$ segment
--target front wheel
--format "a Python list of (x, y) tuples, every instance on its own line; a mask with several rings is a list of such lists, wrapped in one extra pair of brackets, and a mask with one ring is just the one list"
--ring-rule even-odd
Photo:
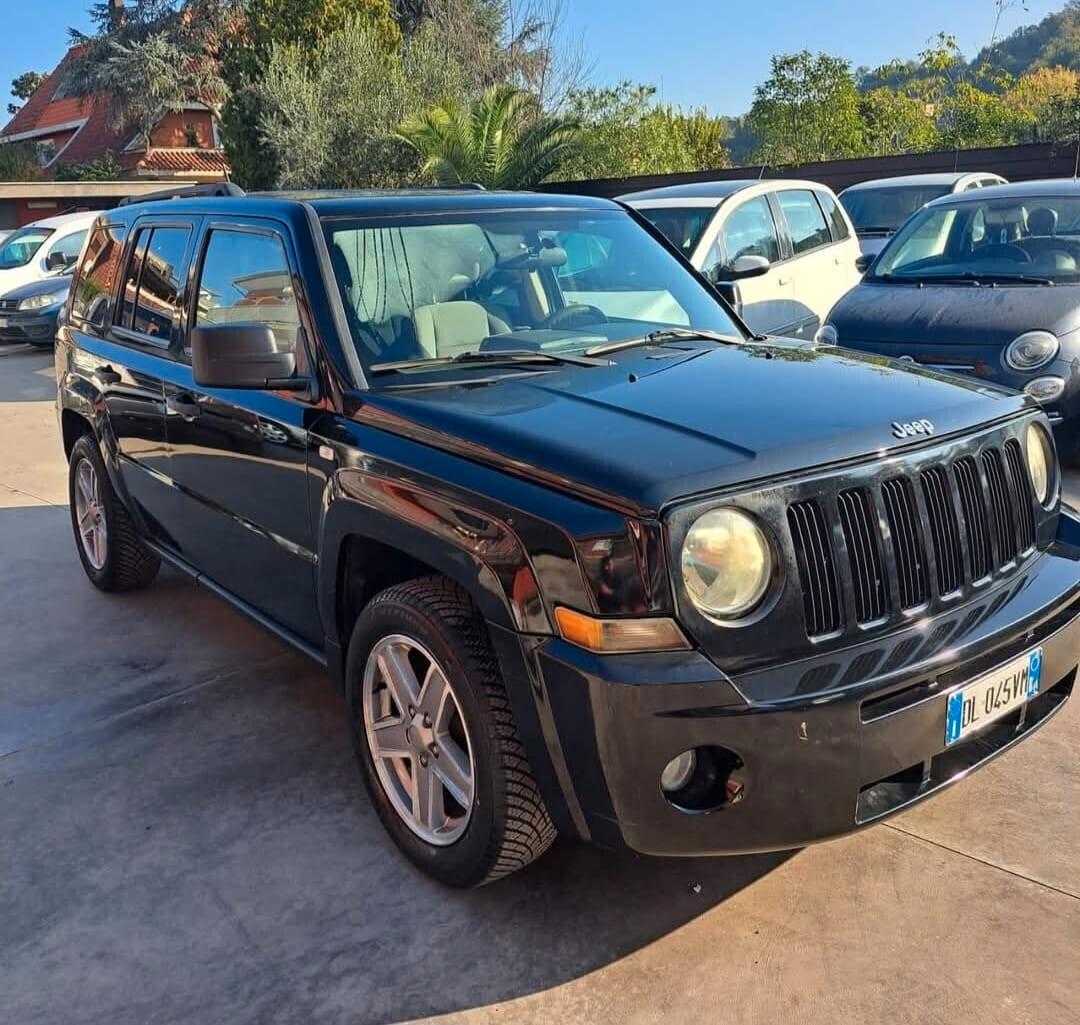
[(69, 462), (69, 504), (77, 551), (87, 576), (95, 586), (104, 591), (124, 591), (144, 587), (153, 581), (159, 569), (159, 559), (141, 541), (127, 512), (111, 485), (100, 451), (93, 436), (85, 434), (74, 443)]
[(433, 577), (394, 586), (375, 597), (358, 619), (350, 642), (346, 672), (346, 694), (351, 736), (369, 793), (385, 828), (403, 853), (430, 876), (450, 886), (480, 886), (526, 866), (549, 848), (557, 835), (530, 771), (482, 618), (465, 593), (447, 578)]

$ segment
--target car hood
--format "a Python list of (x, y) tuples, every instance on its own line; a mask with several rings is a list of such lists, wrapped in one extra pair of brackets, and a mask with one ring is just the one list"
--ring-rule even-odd
[(354, 393), (350, 413), (355, 419), (528, 476), (638, 512), (655, 511), (680, 498), (853, 458), (884, 457), (925, 438), (901, 440), (893, 435), (892, 421), (931, 420), (939, 437), (1017, 413), (1026, 406), (1023, 398), (976, 381), (964, 382), (867, 354), (817, 349), (805, 344), (744, 344), (693, 350), (636, 350), (618, 355), (610, 368), (571, 367), (504, 378), (497, 383), (408, 390), (376, 390)]
[[(59, 297), (67, 294), (70, 288), (72, 277), (68, 275), (59, 275), (35, 281), (17, 287), (3, 293), (3, 299), (20, 300), (43, 294), (55, 294)], [(0, 277), (0, 283), (4, 280)]]
[(827, 319), (837, 329), (840, 344), (879, 343), (917, 343), (921, 348), (941, 344), (972, 345), (1005, 345), (1027, 330), (1047, 330), (1061, 337), (1080, 326), (1080, 285), (975, 287), (968, 285), (899, 285), (883, 283), (862, 283), (840, 300)]

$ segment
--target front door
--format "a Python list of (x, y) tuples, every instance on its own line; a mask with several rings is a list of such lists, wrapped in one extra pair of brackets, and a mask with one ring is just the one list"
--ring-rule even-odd
[(792, 253), (790, 264), (793, 281), (795, 301), (800, 312), (799, 321), (793, 332), (795, 336), (812, 339), (833, 306), (847, 288), (853, 267), (841, 267), (842, 254), (833, 246), (830, 228), (814, 192), (808, 189), (783, 189), (774, 194), (788, 229)]
[[(205, 389), (195, 383), (186, 344), (165, 378), (165, 398), (170, 471), (180, 509), (171, 523), (177, 552), (208, 579), (308, 643), (321, 644), (322, 634), (317, 612), (314, 544), (309, 509), (307, 477), (308, 428), (318, 414), (312, 392)], [(280, 346), (296, 352), (298, 375), (312, 377), (294, 288), (295, 266), (285, 234), (271, 222), (247, 220), (208, 224), (204, 230), (187, 310), (187, 332), (201, 324), (255, 322), (270, 325)]]
[(723, 269), (730, 269), (738, 257), (747, 255), (762, 256), (770, 261), (771, 267), (767, 273), (756, 278), (749, 278), (721, 287), (749, 327), (757, 334), (788, 335), (800, 317), (794, 301), (791, 270), (787, 262), (783, 262), (777, 226), (766, 198), (760, 195), (744, 200), (722, 215), (710, 256), (705, 259), (709, 270), (718, 265)]

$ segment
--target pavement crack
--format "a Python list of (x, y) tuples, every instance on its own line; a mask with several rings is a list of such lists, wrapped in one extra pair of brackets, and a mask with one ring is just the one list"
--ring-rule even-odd
[(1025, 881), (1049, 891), (1080, 901), (1080, 894), (1062, 888), (1032, 877), (989, 860), (921, 835), (891, 823), (882, 823), (884, 827), (932, 846)]

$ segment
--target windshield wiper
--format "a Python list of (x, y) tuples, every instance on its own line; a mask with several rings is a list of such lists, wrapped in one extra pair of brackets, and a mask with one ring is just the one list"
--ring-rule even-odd
[(414, 359), (374, 364), (368, 368), (369, 373), (380, 374), (413, 369), (433, 368), (475, 363), (506, 363), (517, 364), (544, 363), (570, 365), (587, 367), (610, 366), (610, 361), (593, 358), (589, 355), (547, 352), (542, 350), (493, 349), (463, 352), (453, 356)]
[(950, 274), (904, 275), (894, 275), (890, 273), (874, 275), (874, 280), (882, 280), (891, 283), (900, 283), (921, 285), (940, 283), (956, 283), (969, 284), (974, 287), (1013, 282), (1043, 285), (1054, 285), (1053, 281), (1048, 278), (1023, 274), (981, 273), (968, 271), (960, 273)]
[[(746, 344), (747, 339), (734, 337), (707, 330), (677, 328), (658, 329), (646, 335), (593, 347), (585, 351), (587, 356), (595, 357), (643, 346), (658, 346), (672, 341), (697, 340), (707, 340), (732, 345)], [(753, 335), (753, 340), (758, 341), (763, 339)]]

